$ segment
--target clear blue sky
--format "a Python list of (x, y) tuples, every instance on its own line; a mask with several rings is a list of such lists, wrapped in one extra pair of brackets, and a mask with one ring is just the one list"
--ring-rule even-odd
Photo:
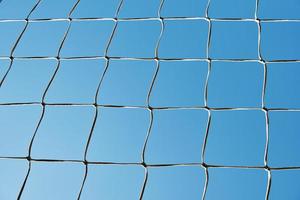
[[(25, 0), (0, 0), (0, 199), (7, 200), (44, 200), (75, 200), (79, 197), (83, 200), (136, 200), (142, 195), (144, 200), (199, 200), (205, 196), (205, 200), (263, 200), (268, 192), (269, 200), (299, 200), (300, 170), (300, 86), (300, 1), (293, 0), (254, 0), (163, 0), (86, 0)], [(271, 177), (272, 183), (270, 187), (268, 181)]]

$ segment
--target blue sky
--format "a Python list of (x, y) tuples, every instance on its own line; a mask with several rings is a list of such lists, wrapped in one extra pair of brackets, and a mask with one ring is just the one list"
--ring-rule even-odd
[(260, 0), (258, 4), (256, 0), (241, 1), (237, 0), (151, 0), (68, 0), (64, 1), (54, 0), (1, 0), (0, 8), (0, 199), (9, 200), (71, 200), (79, 198), (85, 200), (101, 199), (112, 200), (126, 199), (166, 200), (199, 199), (216, 200), (265, 199), (267, 195), (270, 200), (296, 200), (300, 198), (298, 189), (300, 172), (299, 142), (300, 96), (299, 88), (300, 32), (300, 3), (296, 0)]

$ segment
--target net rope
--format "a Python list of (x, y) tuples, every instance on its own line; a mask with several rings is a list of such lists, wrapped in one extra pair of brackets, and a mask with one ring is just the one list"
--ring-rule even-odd
[[(187, 166), (200, 166), (204, 168), (206, 177), (202, 198), (205, 199), (209, 181), (209, 168), (230, 168), (261, 169), (266, 171), (268, 175), (268, 183), (267, 185), (265, 199), (268, 200), (271, 186), (271, 170), (277, 170), (300, 169), (300, 166), (290, 167), (281, 167), (273, 168), (269, 167), (267, 162), (269, 141), (269, 117), (268, 112), (271, 110), (279, 111), (284, 110), (295, 111), (298, 109), (276, 108), (265, 108), (265, 95), (267, 75), (267, 64), (274, 62), (291, 62), (291, 60), (274, 60), (265, 61), (262, 56), (261, 51), (261, 22), (300, 21), (300, 20), (266, 19), (259, 19), (258, 14), (259, 0), (256, 0), (255, 19), (244, 19), (210, 18), (209, 15), (210, 0), (208, 0), (205, 11), (205, 17), (161, 17), (161, 11), (164, 4), (164, 0), (160, 1), (157, 17), (141, 18), (119, 18), (118, 16), (124, 0), (120, 0), (114, 18), (71, 18), (72, 14), (81, 0), (76, 1), (68, 15), (68, 18), (42, 19), (28, 19), (34, 10), (35, 10), (42, 0), (38, 0), (25, 19), (9, 20), (11, 19), (0, 20), (0, 22), (26, 21), (25, 26), (18, 37), (10, 53), (9, 57), (2, 56), (1, 58), (9, 58), (11, 62), (0, 84), (0, 88), (4, 83), (13, 65), (15, 59), (56, 59), (58, 63), (54, 72), (43, 94), (41, 102), (13, 103), (1, 103), (0, 105), (4, 105), (8, 106), (13, 105), (17, 106), (28, 105), (42, 105), (42, 114), (37, 124), (29, 145), (28, 156), (24, 157), (8, 157), (0, 156), (1, 159), (17, 159), (28, 160), (29, 164), (28, 171), (18, 196), (18, 200), (21, 198), (23, 192), (30, 174), (32, 162), (66, 162), (83, 163), (85, 166), (85, 173), (78, 197), (80, 199), (88, 174), (88, 164), (94, 164), (131, 165), (136, 165), (143, 166), (145, 170), (145, 176), (142, 188), (140, 192), (140, 199), (143, 199), (144, 192), (147, 184), (149, 167)], [(204, 162), (198, 163), (154, 164), (150, 165), (145, 162), (145, 153), (153, 122), (153, 110), (184, 109), (205, 109), (208, 113), (208, 119), (202, 152), (201, 151), (202, 160), (204, 160), (207, 140), (211, 123), (211, 111), (218, 110), (260, 110), (265, 113), (266, 135), (266, 139), (264, 157), (264, 166), (235, 166), (209, 165)], [(92, 136), (99, 113), (98, 108), (102, 107), (129, 108), (144, 108), (149, 110), (150, 114), (150, 120), (145, 141), (143, 146), (141, 158), (142, 162), (138, 163), (93, 162), (87, 161), (87, 153)], [(84, 156), (84, 160), (70, 160), (36, 159), (31, 157), (32, 146), (41, 123), (45, 115), (45, 106), (84, 106), (86, 105), (94, 106), (96, 111), (86, 145), (85, 144)], [(211, 65), (212, 61), (258, 61), (264, 66), (264, 73), (261, 104), (261, 107), (253, 108), (212, 108), (208, 107), (208, 86), (211, 70)], [(208, 71), (205, 83), (204, 106), (182, 107), (150, 107), (150, 97), (160, 66), (160, 61), (164, 61), (169, 60), (205, 61), (209, 63)], [(97, 99), (101, 85), (106, 74), (111, 59), (128, 60), (154, 60), (156, 63), (156, 69), (152, 79), (150, 88), (147, 95), (147, 106), (132, 106), (110, 105), (103, 105), (97, 104)], [(61, 60), (76, 59), (88, 59), (90, 58), (101, 58), (106, 60), (104, 72), (99, 80), (93, 104), (67, 103), (48, 103), (44, 101), (48, 90), (56, 75), (60, 66)], [(258, 59), (211, 59), (209, 53), (211, 38), (211, 29), (213, 21), (249, 21), (256, 22), (258, 29)], [(165, 59), (159, 58), (158, 50), (165, 27), (165, 20), (184, 20), (187, 19), (200, 19), (208, 21), (208, 32), (206, 50), (206, 58), (175, 58)], [(115, 34), (118, 22), (131, 20), (158, 20), (161, 25), (161, 31), (158, 38), (155, 49), (155, 58), (108, 57), (108, 50)], [(60, 57), (60, 53), (70, 29), (72, 21), (92, 21), (94, 20), (113, 20), (115, 23), (111, 34), (106, 45), (104, 56), (66, 57)], [(13, 54), (23, 35), (27, 29), (30, 22), (39, 21), (39, 22), (56, 21), (65, 20), (69, 22), (67, 29), (61, 41), (56, 57), (14, 57)], [(294, 62), (300, 62), (300, 60), (292, 60)]]

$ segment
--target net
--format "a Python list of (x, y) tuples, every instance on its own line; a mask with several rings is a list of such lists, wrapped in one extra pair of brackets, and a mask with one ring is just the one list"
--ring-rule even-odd
[[(226, 11), (222, 11), (222, 2), (214, 0), (203, 1), (170, 1), (164, 0), (149, 2), (128, 0), (95, 2), (80, 0), (70, 3), (40, 0), (20, 4), (32, 4), (26, 14), (16, 11), (14, 19), (2, 17), (0, 25), (15, 24), (19, 29), (11, 27), (12, 32), (17, 33), (12, 43), (7, 42), (0, 51), (1, 60), (0, 83), (1, 108), (0, 119), (13, 115), (10, 126), (19, 126), (29, 116), (13, 121), (14, 116), (24, 113), (23, 107), (39, 107), (40, 111), (29, 139), (24, 139), (25, 150), (13, 149), (9, 152), (0, 148), (1, 162), (20, 159), (29, 163), (17, 186), (10, 186), (11, 199), (39, 199), (51, 195), (51, 199), (91, 199), (96, 197), (111, 199), (123, 198), (128, 199), (214, 199), (223, 198), (238, 199), (246, 197), (257, 199), (270, 199), (275, 197), (281, 182), (286, 188), (296, 183), (292, 178), (282, 179), (289, 173), (294, 177), (298, 172), (297, 140), (298, 98), (296, 73), (299, 57), (296, 35), (299, 21), (296, 17), (281, 13), (272, 15), (265, 10), (270, 1), (262, 0), (253, 1), (251, 5), (241, 5), (232, 0), (227, 2)], [(0, 1), (0, 6), (8, 10), (14, 1)], [(49, 177), (42, 171), (56, 174), (52, 185)], [(231, 4), (241, 7), (241, 13), (231, 10)], [(43, 184), (44, 177), (50, 184), (40, 189), (36, 184)], [(24, 73), (34, 65), (30, 62), (39, 62), (28, 75)], [(39, 78), (38, 69), (50, 71)], [(5, 142), (19, 139), (8, 140), (4, 128), (2, 136)], [(275, 85), (282, 76), (286, 76), (281, 85)], [(99, 195), (92, 187), (103, 187)], [(62, 185), (67, 178), (69, 186), (64, 190)], [(131, 6), (145, 6), (140, 10), (131, 8)], [(289, 7), (287, 13), (293, 14), (293, 9)], [(290, 67), (290, 74), (286, 74), (286, 67)], [(282, 137), (280, 132), (287, 132), (287, 136)], [(50, 12), (39, 12), (44, 8)], [(8, 148), (15, 147), (8, 142)], [(297, 187), (292, 193), (297, 195)], [(97, 182), (99, 177), (104, 182)], [(10, 32), (5, 37), (10, 38)], [(65, 130), (66, 136), (61, 136)], [(9, 110), (14, 107), (17, 111)]]

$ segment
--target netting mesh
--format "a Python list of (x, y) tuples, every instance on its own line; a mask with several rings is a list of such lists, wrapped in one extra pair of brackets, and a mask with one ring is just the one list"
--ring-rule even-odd
[[(4, 86), (16, 59), (30, 60), (39, 59), (55, 59), (58, 63), (51, 78), (44, 91), (40, 102), (5, 102), (0, 104), (3, 106), (15, 106), (38, 105), (42, 106), (42, 113), (39, 119), (29, 145), (27, 156), (11, 156), (1, 155), (1, 159), (13, 159), (28, 160), (29, 164), (28, 170), (19, 192), (17, 199), (21, 199), (31, 174), (33, 162), (58, 163), (62, 162), (79, 163), (84, 164), (85, 168), (85, 172), (78, 196), (80, 198), (86, 185), (87, 178), (89, 174), (89, 165), (125, 165), (142, 166), (145, 170), (145, 176), (142, 187), (138, 198), (142, 200), (148, 183), (148, 175), (149, 168), (160, 168), (176, 166), (180, 167), (191, 166), (198, 166), (204, 169), (206, 178), (201, 199), (206, 199), (206, 195), (211, 179), (209, 169), (218, 168), (256, 169), (265, 170), (268, 176), (267, 185), (265, 189), (265, 199), (269, 199), (271, 184), (271, 171), (276, 170), (283, 170), (298, 169), (298, 166), (269, 167), (268, 162), (269, 134), (269, 111), (295, 111), (298, 109), (286, 108), (268, 108), (265, 102), (267, 79), (267, 65), (270, 63), (284, 63), (297, 62), (297, 60), (283, 59), (266, 60), (262, 54), (261, 45), (261, 41), (262, 23), (274, 23), (288, 21), (283, 19), (258, 19), (259, 0), (256, 1), (255, 12), (255, 17), (250, 19), (238, 18), (213, 18), (209, 16), (209, 11), (211, 0), (207, 2), (204, 17), (161, 17), (161, 11), (164, 5), (164, 0), (160, 1), (157, 17), (141, 18), (119, 18), (119, 13), (122, 6), (126, 1), (120, 0), (115, 16), (111, 18), (71, 18), (72, 14), (80, 3), (80, 0), (75, 3), (69, 13), (67, 18), (51, 19), (30, 19), (30, 15), (35, 11), (38, 6), (44, 0), (38, 0), (25, 19), (15, 20), (8, 19), (2, 20), (7, 22), (20, 21), (25, 21), (25, 26), (17, 38), (10, 52), (10, 56), (2, 56), (2, 58), (10, 58), (10, 64), (0, 83), (0, 87)], [(211, 113), (215, 111), (241, 111), (245, 111), (256, 110), (264, 112), (265, 118), (265, 134), (264, 161), (264, 165), (243, 166), (237, 165), (221, 165), (209, 164), (205, 162), (205, 152), (211, 126)], [(147, 145), (152, 132), (155, 111), (164, 110), (181, 110), (183, 109), (198, 109), (206, 111), (208, 115), (205, 134), (202, 147), (201, 158), (199, 162), (169, 163), (161, 163), (151, 164), (147, 163), (146, 154)], [(112, 108), (119, 109), (128, 108), (147, 109), (150, 114), (150, 121), (145, 140), (143, 144), (141, 158), (141, 162), (124, 162), (89, 161), (87, 157), (89, 148), (93, 135), (97, 120), (101, 115), (99, 108)], [(47, 112), (46, 108), (52, 106), (70, 107), (75, 106), (93, 106), (95, 109), (95, 113), (91, 128), (84, 150), (84, 159), (60, 159), (34, 158), (32, 155), (32, 149), (39, 129)], [(208, 87), (211, 74), (211, 66), (214, 61), (237, 62), (259, 62), (263, 67), (263, 82), (261, 90), (261, 106), (257, 107), (210, 107), (208, 97)], [(151, 95), (160, 67), (161, 62), (174, 61), (202, 61), (208, 63), (208, 70), (204, 88), (204, 106), (152, 106), (150, 102)], [(101, 88), (103, 81), (107, 74), (112, 59), (115, 60), (150, 60), (155, 61), (156, 65), (155, 71), (147, 94), (146, 105), (114, 105), (100, 104), (97, 99), (101, 92)], [(74, 59), (82, 60), (87, 59), (105, 59), (106, 62), (104, 71), (98, 83), (93, 103), (48, 103), (45, 99), (51, 85), (56, 77), (61, 65), (61, 60), (71, 60)], [(208, 24), (208, 32), (206, 46), (206, 58), (160, 58), (159, 51), (160, 44), (165, 31), (165, 26), (166, 20), (205, 20)], [(213, 22), (251, 22), (256, 23), (258, 30), (257, 42), (258, 48), (258, 59), (253, 59), (231, 58), (233, 59), (212, 58), (210, 55)], [(160, 22), (161, 26), (161, 30), (158, 38), (156, 42), (154, 57), (150, 58), (141, 58), (110, 56), (109, 51), (113, 38), (115, 37), (117, 28), (120, 21), (146, 21), (149, 20), (156, 20)], [(65, 57), (61, 56), (61, 52), (70, 31), (73, 22), (86, 22), (95, 20), (112, 20), (115, 22), (105, 48), (103, 56), (83, 56)], [(22, 39), (28, 29), (29, 23), (34, 22), (45, 23), (58, 21), (62, 20), (68, 21), (68, 27), (60, 43), (58, 51), (56, 56), (15, 56), (15, 51)]]

